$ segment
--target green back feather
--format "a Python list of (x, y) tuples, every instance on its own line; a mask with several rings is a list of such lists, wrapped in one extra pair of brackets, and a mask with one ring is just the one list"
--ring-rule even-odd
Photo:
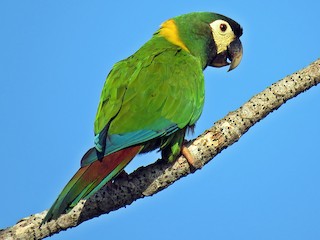
[[(115, 134), (129, 135), (135, 132), (143, 130), (152, 130), (158, 132), (164, 132), (174, 124), (178, 125), (178, 129), (182, 129), (189, 125), (193, 125), (199, 117), (202, 111), (204, 100), (204, 82), (201, 63), (200, 59), (195, 57), (189, 53), (174, 46), (160, 36), (156, 35), (132, 56), (116, 64), (108, 76), (106, 83), (102, 92), (95, 123), (95, 133), (98, 134), (108, 124), (108, 133), (109, 137)], [(140, 143), (139, 137), (131, 143), (135, 144)], [(152, 139), (156, 136), (151, 134), (149, 139), (143, 139), (146, 141)]]

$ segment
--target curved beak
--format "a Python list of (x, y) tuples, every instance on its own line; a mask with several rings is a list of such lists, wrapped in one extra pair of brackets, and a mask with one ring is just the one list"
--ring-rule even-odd
[[(243, 52), (243, 50), (241, 42), (237, 37), (235, 40), (231, 42), (226, 51), (221, 52), (221, 53), (216, 56), (209, 65), (215, 67), (221, 67), (225, 66), (230, 65), (228, 72), (236, 68), (240, 63), (242, 58)], [(230, 62), (227, 61), (229, 60)]]
[(231, 62), (230, 67), (228, 71), (230, 71), (234, 69), (240, 64), (242, 58), (243, 52), (243, 50), (241, 42), (238, 38), (231, 42), (230, 44), (227, 51), (228, 53), (228, 57)]

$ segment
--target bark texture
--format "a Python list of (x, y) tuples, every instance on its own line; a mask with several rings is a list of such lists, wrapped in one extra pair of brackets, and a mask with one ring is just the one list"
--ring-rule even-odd
[(148, 166), (139, 168), (128, 176), (126, 179), (119, 179), (111, 186), (105, 186), (87, 201), (81, 201), (73, 210), (57, 219), (50, 222), (40, 227), (40, 223), (45, 215), (46, 211), (32, 215), (18, 221), (16, 225), (0, 231), (0, 239), (41, 239), (72, 227), (74, 227), (85, 221), (106, 213), (113, 211), (130, 204), (134, 201), (138, 199), (153, 195), (166, 188), (179, 179), (188, 175), (201, 168), (223, 150), (234, 143), (256, 123), (278, 108), (288, 100), (307, 90), (316, 85), (320, 82), (320, 58), (307, 67), (275, 83), (260, 93), (256, 95), (238, 109), (230, 113), (222, 119), (218, 121), (209, 129), (195, 139), (191, 141), (187, 144), (189, 150), (195, 159), (197, 164), (197, 168), (191, 169), (189, 165), (184, 157), (180, 157), (175, 163), (169, 164), (159, 160)]

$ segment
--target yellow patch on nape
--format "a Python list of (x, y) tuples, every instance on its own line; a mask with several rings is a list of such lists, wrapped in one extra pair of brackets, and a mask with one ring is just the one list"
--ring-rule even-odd
[(171, 43), (180, 47), (184, 50), (188, 52), (190, 52), (186, 46), (180, 38), (178, 31), (178, 29), (174, 20), (172, 19), (170, 19), (162, 23), (159, 33), (162, 36)]

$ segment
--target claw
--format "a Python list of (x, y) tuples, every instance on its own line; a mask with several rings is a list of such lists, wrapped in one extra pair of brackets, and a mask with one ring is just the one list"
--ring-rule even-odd
[(198, 169), (202, 167), (203, 165), (201, 161), (194, 158), (187, 147), (183, 145), (181, 149), (181, 154), (185, 157), (189, 164), (191, 166), (195, 169)]

